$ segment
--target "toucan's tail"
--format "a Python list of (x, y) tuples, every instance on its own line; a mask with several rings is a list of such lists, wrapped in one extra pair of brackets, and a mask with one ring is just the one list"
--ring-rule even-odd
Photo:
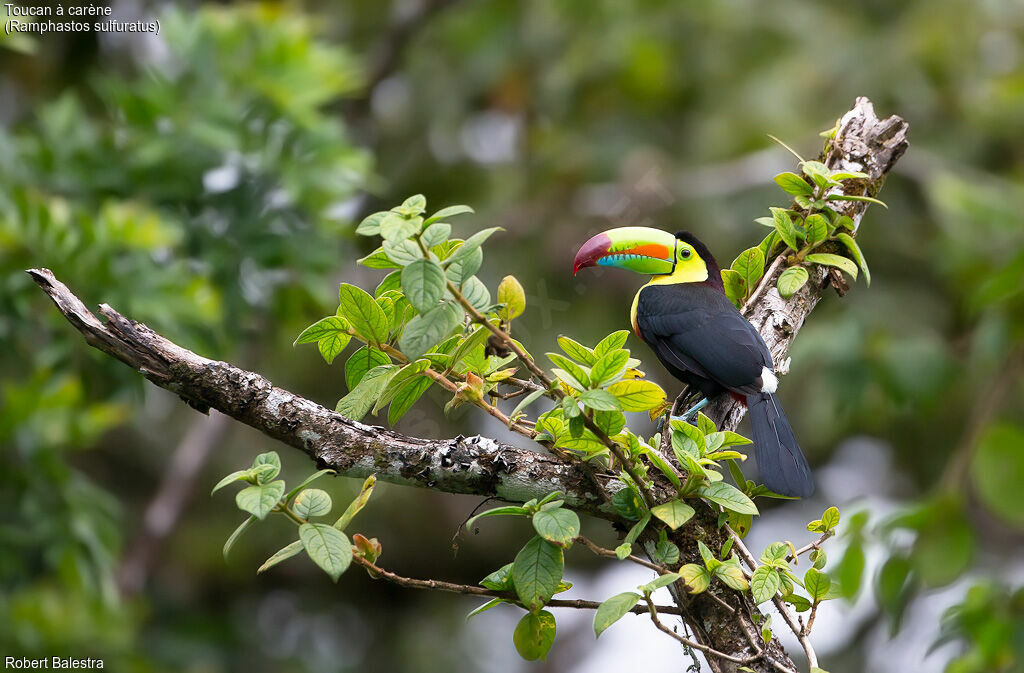
[(786, 496), (807, 497), (813, 493), (814, 485), (810, 469), (803, 455), (784, 412), (775, 395), (768, 393), (749, 394), (746, 399), (752, 426), (755, 455), (762, 482), (773, 491)]

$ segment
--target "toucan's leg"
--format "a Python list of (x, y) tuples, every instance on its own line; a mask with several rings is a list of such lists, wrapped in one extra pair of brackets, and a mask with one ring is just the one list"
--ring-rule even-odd
[(670, 420), (680, 420), (684, 422), (688, 422), (688, 419), (695, 417), (698, 411), (699, 411), (709, 404), (709, 400), (706, 396), (704, 398), (684, 413), (678, 416), (670, 416)]

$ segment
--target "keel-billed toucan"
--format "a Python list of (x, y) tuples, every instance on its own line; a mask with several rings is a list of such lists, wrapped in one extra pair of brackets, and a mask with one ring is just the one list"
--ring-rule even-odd
[(705, 401), (727, 391), (747, 403), (751, 420), (756, 459), (763, 484), (782, 495), (806, 497), (814, 491), (810, 470), (775, 393), (778, 382), (769, 350), (761, 336), (726, 297), (718, 264), (705, 246), (687, 231), (674, 234), (647, 227), (620, 227), (598, 234), (586, 242), (575, 257), (574, 273), (587, 266), (607, 266), (628, 269), (654, 277), (636, 293), (630, 312), (634, 332), (650, 346), (668, 371), (703, 394)]

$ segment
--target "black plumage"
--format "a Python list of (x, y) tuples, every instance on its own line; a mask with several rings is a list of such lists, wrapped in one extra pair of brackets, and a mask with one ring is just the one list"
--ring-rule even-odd
[(730, 302), (723, 291), (718, 267), (708, 250), (690, 235), (680, 234), (679, 238), (691, 244), (708, 267), (709, 280), (701, 282), (680, 282), (648, 285), (641, 289), (637, 301), (635, 319), (638, 333), (672, 374), (710, 399), (726, 391), (736, 394), (746, 401), (751, 419), (756, 458), (762, 481), (769, 489), (784, 495), (805, 497), (813, 493), (814, 488), (810, 470), (781, 406), (773, 393), (764, 391), (763, 369), (774, 371), (771, 355), (761, 336)]

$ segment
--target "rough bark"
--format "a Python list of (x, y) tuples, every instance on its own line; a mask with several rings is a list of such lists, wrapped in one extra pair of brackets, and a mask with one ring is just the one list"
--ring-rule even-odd
[[(107, 321), (104, 325), (48, 268), (27, 271), (89, 344), (128, 365), (157, 385), (171, 391), (202, 412), (212, 408), (308, 454), (320, 467), (334, 469), (339, 475), (361, 478), (374, 474), (383, 481), (453, 493), (485, 496), (521, 502), (559, 490), (565, 492), (567, 504), (580, 511), (606, 518), (613, 517), (596, 494), (587, 474), (576, 464), (567, 464), (556, 458), (479, 436), (435, 440), (412, 437), (380, 427), (353, 421), (307, 399), (276, 386), (261, 375), (203, 357), (172, 342), (140, 323), (128, 319), (104, 303), (98, 311)], [(612, 475), (604, 477), (612, 493), (618, 488)]]
[[(906, 122), (896, 115), (879, 121), (868, 98), (860, 97), (840, 121), (838, 130), (822, 159), (830, 169), (863, 172), (870, 177), (865, 180), (850, 180), (832, 191), (859, 196), (875, 196), (891, 168), (908, 147)], [(758, 330), (768, 346), (780, 375), (789, 369), (788, 352), (798, 332), (830, 285), (841, 295), (846, 293), (847, 285), (838, 271), (820, 266), (811, 269), (810, 278), (803, 288), (788, 299), (782, 299), (775, 282), (786, 267), (783, 255), (770, 263), (758, 288), (744, 307), (743, 313)], [(750, 617), (757, 609), (749, 595), (722, 592), (719, 597), (725, 600), (734, 595), (739, 608), (734, 616), (709, 594), (716, 592), (713, 588), (689, 599), (687, 623), (700, 641), (739, 657), (751, 656), (757, 651), (748, 635), (759, 633)], [(698, 515), (686, 526), (670, 536), (681, 549), (684, 563), (701, 563), (696, 547), (695, 534), (712, 549), (720, 548), (727, 538), (717, 526), (717, 514), (706, 506), (698, 506)], [(746, 407), (727, 394), (712, 401), (704, 411), (721, 429), (736, 431), (746, 412)], [(775, 638), (764, 647), (765, 661), (748, 667), (756, 671), (779, 669), (770, 660), (792, 670), (793, 664)], [(868, 206), (866, 201), (837, 201), (830, 205), (853, 219), (856, 231)], [(715, 672), (731, 673), (739, 668), (736, 664), (711, 658), (708, 663)], [(683, 404), (688, 394), (684, 389), (677, 400), (677, 407)], [(677, 596), (677, 602), (684, 607), (688, 598)], [(784, 626), (776, 619), (776, 629)]]
[[(99, 307), (106, 325), (45, 268), (28, 272), (89, 344), (131, 366), (155, 384), (172, 391), (201, 411), (214, 408), (308, 454), (319, 466), (332, 468), (344, 476), (363, 477), (373, 473), (382, 480), (447, 492), (489, 496), (520, 502), (560, 489), (569, 505), (578, 510), (611, 519), (615, 518), (595, 492), (587, 474), (577, 465), (480, 436), (433, 440), (410, 437), (379, 427), (351, 421), (313, 402), (274, 386), (261, 375), (202, 357), (171, 342), (141, 324), (128, 320), (106, 305)], [(714, 588), (700, 595), (675, 597), (698, 641), (739, 659), (763, 655), (745, 666), (758, 673), (796, 668), (776, 638), (762, 646), (751, 616), (757, 609), (748, 595)], [(867, 99), (861, 97), (843, 119), (823, 161), (830, 167), (866, 172), (869, 179), (845, 183), (846, 194), (876, 195), (885, 176), (907, 147), (907, 124), (897, 116), (879, 121)], [(846, 286), (839, 274), (816, 267), (804, 288), (786, 301), (778, 293), (774, 285), (785, 264), (776, 258), (744, 312), (765, 339), (782, 374), (788, 369), (787, 352), (805, 320), (830, 284), (842, 293)], [(698, 562), (696, 539), (703, 539), (713, 550), (725, 540), (717, 524), (717, 512), (705, 504), (697, 503), (697, 516), (671, 536), (683, 552), (683, 562)], [(746, 410), (726, 397), (711, 404), (708, 413), (722, 428), (735, 430)], [(867, 204), (862, 202), (837, 202), (836, 207), (859, 224)], [(736, 671), (739, 665), (709, 657), (708, 662), (714, 671)], [(618, 487), (613, 475), (600, 475), (611, 492)]]

